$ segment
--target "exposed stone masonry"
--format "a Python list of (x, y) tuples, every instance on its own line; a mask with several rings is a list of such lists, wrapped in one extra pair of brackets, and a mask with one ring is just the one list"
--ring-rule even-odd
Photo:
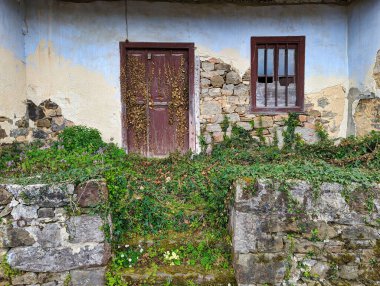
[(89, 181), (76, 188), (70, 184), (19, 186), (21, 185), (0, 185), (0, 258), (6, 257), (7, 263), (14, 269), (20, 272), (16, 275), (8, 278), (4, 272), (4, 264), (0, 269), (0, 285), (28, 285), (39, 286), (76, 285), (99, 286), (104, 285), (105, 268), (111, 255), (109, 246), (105, 241), (105, 236), (101, 229), (104, 223), (99, 215), (89, 215), (91, 208), (100, 203), (107, 197), (107, 190), (104, 181)]
[(374, 79), (376, 83), (378, 89), (379, 88), (380, 90), (380, 49), (377, 53), (375, 65), (373, 73)]
[(360, 99), (355, 112), (354, 116), (356, 132), (356, 136), (362, 136), (368, 133), (373, 130), (380, 131), (380, 98), (371, 98), (369, 99)]
[(280, 185), (268, 180), (260, 180), (254, 184), (244, 181), (239, 181), (236, 185), (236, 195), (231, 217), (231, 228), (233, 235), (234, 264), (237, 281), (241, 286), (276, 285), (295, 285), (299, 286), (324, 285), (353, 285), (357, 286), (372, 285), (380, 285), (380, 233), (378, 224), (380, 217), (380, 203), (379, 186), (374, 186), (372, 190), (362, 190), (356, 186), (345, 188), (341, 185), (333, 183), (323, 183), (319, 190), (313, 190), (311, 185), (301, 181), (288, 181), (289, 189), (284, 188)]
[[(251, 113), (250, 78), (250, 71), (248, 70), (241, 78), (238, 72), (234, 68), (218, 59), (212, 58), (201, 61), (201, 82), (200, 105), (200, 113), (201, 133), (210, 149), (213, 143), (218, 143), (223, 141), (224, 136), (221, 125), (226, 115), (230, 123), (230, 126), (225, 134), (230, 136), (231, 130), (231, 124), (235, 124), (251, 132), (252, 136), (257, 136), (257, 128), (263, 128), (263, 134), (268, 142), (271, 142), (276, 131), (280, 138), (287, 114), (266, 114), (260, 115)], [(299, 115), (300, 125), (296, 132), (300, 134), (306, 142), (314, 142), (317, 140), (314, 123), (318, 121), (325, 125), (330, 122), (321, 117), (321, 111), (310, 109), (307, 113)]]
[(64, 118), (61, 108), (49, 99), (44, 101), (37, 106), (33, 101), (29, 100), (26, 101), (26, 114), (21, 118), (16, 118), (14, 119), (0, 116), (0, 143), (9, 143), (13, 141), (20, 142), (29, 142), (37, 139), (42, 140), (48, 140), (56, 138), (57, 134), (66, 127), (74, 125), (71, 121)]

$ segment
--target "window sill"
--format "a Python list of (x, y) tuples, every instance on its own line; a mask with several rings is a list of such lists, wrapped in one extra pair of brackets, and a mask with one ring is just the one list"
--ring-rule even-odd
[(293, 112), (296, 113), (302, 114), (306, 114), (306, 113), (303, 108), (299, 107), (295, 107), (293, 108), (277, 108), (279, 109), (273, 108), (252, 108), (249, 112), (249, 114), (270, 115), (285, 114)]

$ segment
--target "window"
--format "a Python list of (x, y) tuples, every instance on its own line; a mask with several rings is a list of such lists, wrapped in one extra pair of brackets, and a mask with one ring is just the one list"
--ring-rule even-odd
[(251, 37), (251, 64), (252, 68), (251, 77), (252, 106), (254, 111), (259, 112), (279, 112), (302, 111), (304, 103), (304, 79), (305, 45), (305, 37), (302, 36), (298, 37)]

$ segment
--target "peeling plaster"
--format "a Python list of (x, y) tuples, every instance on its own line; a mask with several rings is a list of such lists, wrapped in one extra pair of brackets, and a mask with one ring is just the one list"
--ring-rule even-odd
[(340, 137), (345, 137), (346, 129), (345, 119), (346, 109), (346, 93), (345, 88), (341, 85), (337, 85), (335, 86), (326, 88), (320, 91), (315, 93), (307, 94), (305, 99), (307, 108), (308, 111), (312, 110), (316, 110), (320, 112), (324, 125), (328, 127), (327, 130), (329, 134), (335, 138)]
[(250, 59), (246, 57), (243, 56), (238, 49), (228, 48), (223, 49), (218, 51), (213, 50), (205, 46), (199, 45), (197, 47), (197, 53), (202, 59), (203, 60), (210, 58), (220, 58), (223, 62), (231, 65), (232, 66), (236, 67), (236, 71), (239, 72), (240, 76), (244, 76), (243, 75), (250, 67)]
[(380, 131), (380, 98), (374, 98), (370, 99), (359, 99), (354, 116), (356, 132), (356, 135), (361, 136), (368, 134), (372, 130)]
[(67, 117), (74, 121), (76, 125), (85, 125), (99, 129), (102, 133), (103, 137), (106, 141), (112, 141), (121, 144), (121, 109), (120, 96), (118, 96), (118, 90), (110, 83), (98, 72), (87, 69), (81, 65), (75, 64), (71, 61), (56, 53), (52, 43), (42, 40), (33, 54), (27, 56), (27, 98), (35, 102), (41, 102), (49, 98), (60, 106)]
[[(369, 33), (368, 26), (376, 28), (379, 22), (378, 9), (371, 9), (372, 6), (380, 7), (377, 0), (356, 1), (350, 8), (324, 6), (248, 7), (229, 4), (221, 6), (159, 3), (150, 3), (142, 1), (130, 1), (128, 9), (129, 41), (167, 41), (194, 42), (197, 48), (196, 54), (201, 58), (212, 57), (219, 58), (235, 67), (242, 75), (250, 67), (250, 36), (306, 35), (305, 98), (307, 109), (319, 110), (330, 134), (335, 137), (355, 134), (356, 113), (363, 109), (364, 99), (380, 96), (380, 50), (374, 63), (374, 56), (380, 47), (379, 40)], [(112, 136), (117, 143), (121, 143), (120, 100), (119, 89), (118, 40), (125, 40), (124, 2), (98, 2), (90, 4), (63, 3), (52, 0), (37, 0), (27, 4), (28, 33), (25, 38), (25, 48), (27, 56), (27, 68), (21, 59), (25, 52), (19, 49), (23, 44), (17, 45), (14, 56), (8, 46), (0, 48), (0, 69), (8, 72), (0, 74), (0, 115), (10, 119), (0, 121), (0, 129), (9, 129), (14, 118), (22, 115), (25, 107), (22, 102), (27, 98), (37, 102), (50, 98), (61, 106), (64, 113), (77, 124), (84, 124), (100, 129), (105, 140), (110, 141)], [(12, 18), (16, 24), (22, 23), (19, 10)], [(4, 29), (6, 35), (17, 35), (17, 26), (16, 30)], [(349, 15), (349, 21), (347, 27), (347, 10)], [(6, 17), (13, 14), (5, 12)], [(15, 3), (7, 0), (3, 3)], [(351, 90), (347, 96), (345, 90)]]
[(373, 77), (376, 83), (376, 88), (379, 89), (380, 89), (380, 49), (377, 53), (376, 59), (373, 71)]

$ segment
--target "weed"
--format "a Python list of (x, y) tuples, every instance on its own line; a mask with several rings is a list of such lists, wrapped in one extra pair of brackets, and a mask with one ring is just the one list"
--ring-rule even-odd
[[(357, 183), (364, 192), (375, 182), (380, 182), (380, 173), (376, 171), (380, 166), (380, 157), (378, 151), (380, 133), (373, 133), (361, 138), (347, 138), (338, 145), (331, 144), (327, 141), (309, 145), (299, 140), (294, 131), (299, 119), (291, 114), (288, 119), (284, 139), (285, 147), (281, 150), (275, 146), (268, 146), (254, 139), (249, 132), (235, 125), (232, 126), (231, 136), (226, 138), (221, 144), (215, 145), (211, 154), (173, 154), (164, 159), (147, 159), (133, 154), (127, 155), (124, 151), (113, 144), (106, 144), (99, 140), (99, 132), (84, 128), (66, 128), (58, 143), (47, 145), (38, 142), (25, 146), (15, 144), (0, 148), (0, 176), (4, 182), (33, 183), (69, 182), (78, 183), (94, 178), (106, 178), (109, 192), (109, 201), (96, 209), (105, 216), (111, 214), (113, 223), (104, 228), (108, 239), (113, 245), (114, 257), (107, 275), (108, 286), (127, 285), (118, 271), (150, 265), (154, 262), (159, 267), (171, 267), (164, 257), (166, 251), (174, 252), (179, 256), (180, 266), (196, 267), (200, 271), (207, 271), (231, 269), (230, 239), (227, 233), (228, 212), (233, 195), (230, 187), (237, 178), (246, 178), (253, 183), (259, 178), (277, 180), (289, 197), (289, 212), (296, 216), (300, 215), (300, 208), (295, 200), (291, 198), (287, 181), (293, 179), (305, 180), (312, 185), (317, 197), (319, 185), (323, 182), (335, 182), (345, 185)], [(197, 240), (182, 242), (178, 245), (167, 245), (144, 247), (143, 254), (134, 240), (159, 239), (166, 236), (177, 240), (179, 235), (187, 233), (208, 235)], [(287, 258), (286, 278), (290, 276), (293, 243), (290, 236), (289, 254)], [(366, 204), (369, 212), (374, 206), (370, 198)], [(316, 230), (312, 238), (319, 239)], [(131, 243), (129, 249), (124, 246)]]

